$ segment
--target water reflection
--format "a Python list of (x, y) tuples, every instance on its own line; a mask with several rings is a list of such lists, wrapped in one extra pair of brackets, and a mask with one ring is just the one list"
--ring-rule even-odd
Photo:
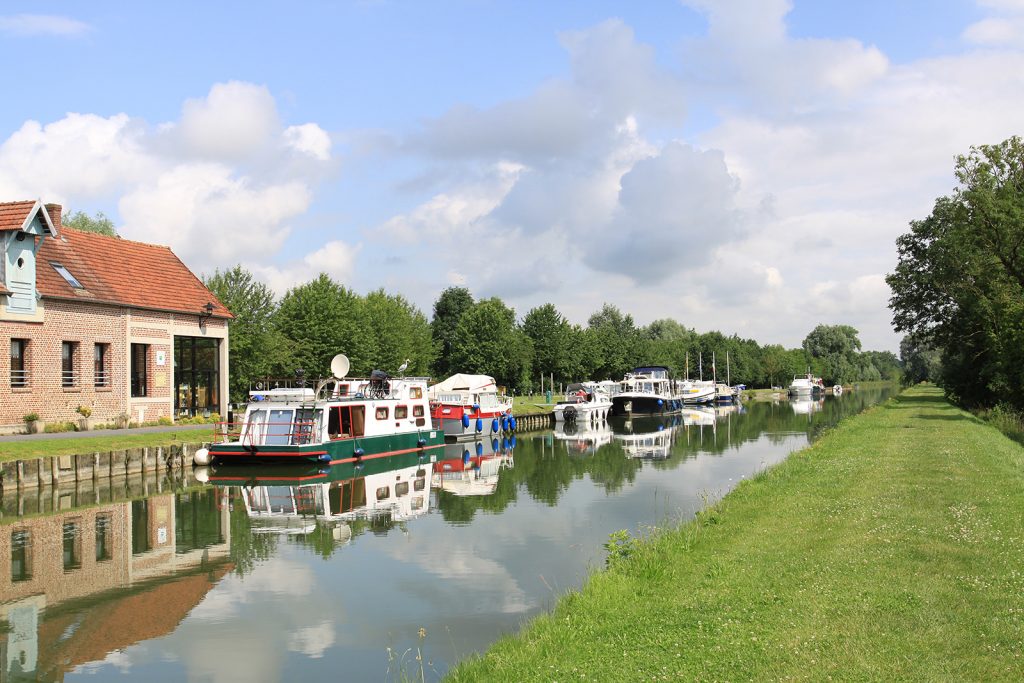
[(212, 469), (201, 473), (208, 485), (188, 481), (110, 484), (102, 495), (80, 486), (73, 491), (0, 492), (0, 665), (4, 680), (60, 680), (75, 677), (268, 681), (290, 679), (380, 679), (387, 670), (387, 646), (401, 652), (420, 643), (419, 628), (426, 628), (426, 656), (439, 674), (551, 605), (554, 596), (579, 585), (593, 568), (601, 566), (608, 533), (688, 518), (709, 494), (714, 497), (810, 441), (824, 428), (886, 396), (876, 390), (829, 397), (808, 410), (785, 401), (687, 410), (678, 415), (565, 426), (553, 431), (451, 444), (434, 459), (413, 453), (373, 459), (345, 468)]
[(0, 562), (6, 581), (0, 582), (0, 624), (6, 627), (0, 635), (0, 663), (3, 667), (2, 681), (59, 680), (74, 667), (106, 657), (110, 652), (169, 633), (231, 567), (227, 511), (219, 507), (218, 493), (212, 490), (188, 490), (131, 500), (70, 507), (47, 515), (0, 520)]

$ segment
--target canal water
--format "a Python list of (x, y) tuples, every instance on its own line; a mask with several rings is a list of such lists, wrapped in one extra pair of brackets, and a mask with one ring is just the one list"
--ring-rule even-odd
[(754, 402), (743, 406), (689, 411), (674, 417), (578, 426), (451, 446), (433, 462), (412, 456), (382, 465), (369, 464), (355, 479), (332, 481), (330, 472), (273, 470), (233, 472), (228, 480), (211, 473), (207, 484), (169, 473), (156, 481), (115, 483), (53, 496), (52, 505), (26, 505), (25, 492), (3, 490), (0, 525), (0, 680), (138, 680), (152, 681), (405, 680), (437, 680), (459, 660), (479, 651), (551, 606), (565, 592), (579, 587), (590, 571), (605, 565), (605, 542), (617, 529), (636, 534), (691, 518), (701, 506), (806, 444), (833, 423), (889, 396), (890, 388), (869, 388), (814, 402)]

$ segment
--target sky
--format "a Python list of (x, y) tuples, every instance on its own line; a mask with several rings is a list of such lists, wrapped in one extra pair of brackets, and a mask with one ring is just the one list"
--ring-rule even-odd
[(522, 317), (535, 306), (551, 302), (572, 322), (581, 324), (608, 302), (643, 324), (670, 317), (702, 333), (711, 330), (795, 348), (817, 324), (852, 324), (866, 349), (897, 351), (884, 278), (896, 265), (895, 239), (954, 189), (956, 156), (1020, 133), (1024, 106), (1024, 0), (679, 0), (611, 1), (353, 0), (346, 2), (7, 2), (0, 6), (0, 58), (8, 91), (0, 115), (0, 201), (37, 199), (111, 217), (124, 238), (167, 245), (199, 275), (240, 264), (280, 294), (323, 273), (361, 294), (380, 288), (405, 296), (430, 317), (435, 299), (449, 285), (467, 286), (476, 298), (499, 296)]

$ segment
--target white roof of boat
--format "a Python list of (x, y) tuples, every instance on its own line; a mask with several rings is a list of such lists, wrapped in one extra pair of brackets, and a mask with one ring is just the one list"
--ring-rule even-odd
[(497, 386), (493, 377), (484, 375), (478, 375), (458, 373), (430, 387), (431, 393), (445, 392), (468, 391), (472, 392), (479, 391), (497, 391)]

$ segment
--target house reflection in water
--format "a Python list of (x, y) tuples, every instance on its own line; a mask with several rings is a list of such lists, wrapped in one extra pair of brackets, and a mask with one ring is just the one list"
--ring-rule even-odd
[(62, 680), (65, 673), (84, 663), (102, 660), (111, 652), (171, 632), (229, 569), (229, 519), (216, 491), (206, 490), (163, 494), (139, 500), (103, 504), (32, 518), (0, 518), (0, 681)]

